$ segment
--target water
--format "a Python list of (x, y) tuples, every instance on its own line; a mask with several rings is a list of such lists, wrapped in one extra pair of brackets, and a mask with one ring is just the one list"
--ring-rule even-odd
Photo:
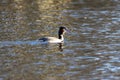
[[(119, 28), (120, 22), (120, 5), (119, 7), (120, 1), (118, 0), (105, 0), (99, 1), (93, 0), (92, 2), (88, 0), (59, 0), (61, 1), (53, 0), (38, 0), (34, 1), (28, 0), (2, 0), (0, 3), (0, 80), (120, 80), (120, 32)], [(45, 36), (57, 36), (57, 31), (59, 26), (66, 26), (71, 32), (65, 35), (65, 44), (45, 44), (38, 41), (39, 38)]]

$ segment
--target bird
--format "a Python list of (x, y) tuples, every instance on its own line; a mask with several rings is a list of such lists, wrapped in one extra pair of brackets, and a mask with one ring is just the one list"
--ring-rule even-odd
[(64, 41), (64, 36), (63, 36), (68, 30), (66, 27), (62, 26), (60, 28), (59, 26), (58, 34), (58, 38), (54, 37), (44, 37), (39, 39), (39, 41), (50, 43), (63, 43)]

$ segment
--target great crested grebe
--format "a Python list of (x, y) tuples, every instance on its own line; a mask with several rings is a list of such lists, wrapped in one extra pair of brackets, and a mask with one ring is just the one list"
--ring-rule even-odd
[(60, 28), (59, 26), (58, 37), (59, 38), (53, 37), (48, 37), (40, 38), (39, 40), (43, 42), (54, 43), (60, 43), (64, 42), (64, 37), (63, 36), (66, 31), (68, 31), (66, 27), (61, 26)]

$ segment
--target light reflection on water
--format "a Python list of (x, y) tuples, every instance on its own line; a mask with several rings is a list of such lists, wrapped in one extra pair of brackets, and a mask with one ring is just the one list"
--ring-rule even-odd
[[(119, 57), (120, 51), (120, 36), (119, 23), (120, 19), (119, 6), (119, 1), (115, 0), (100, 2), (95, 0), (92, 2), (80, 0), (73, 1), (69, 0), (62, 0), (58, 1), (54, 0), (45, 0), (43, 1), (39, 0), (35, 1), (23, 0), (16, 0), (12, 1), (4, 0), (0, 4), (0, 12), (1, 10), (0, 17), (1, 20), (0, 29), (0, 80), (58, 80), (91, 80), (95, 79), (118, 80), (120, 79), (120, 55)], [(65, 35), (65, 44), (45, 44), (37, 41), (40, 37), (47, 36), (57, 36), (57, 31), (59, 26), (67, 26), (71, 31), (71, 33)], [(104, 3), (105, 4), (101, 4), (101, 2)]]

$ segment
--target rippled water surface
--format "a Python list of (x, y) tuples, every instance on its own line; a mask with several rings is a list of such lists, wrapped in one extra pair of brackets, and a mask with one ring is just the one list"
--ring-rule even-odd
[[(94, 1), (86, 0), (1, 0), (0, 5), (0, 80), (120, 80), (120, 0), (92, 0)], [(59, 26), (65, 26), (71, 31), (65, 35), (65, 44), (45, 44), (38, 41), (39, 38), (45, 36), (57, 36), (57, 31)]]

